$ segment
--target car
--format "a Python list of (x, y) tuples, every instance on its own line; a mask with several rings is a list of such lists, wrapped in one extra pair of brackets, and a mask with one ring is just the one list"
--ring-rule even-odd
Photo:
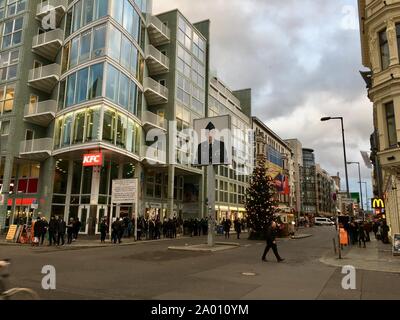
[(324, 225), (329, 225), (331, 226), (335, 224), (333, 221), (328, 218), (322, 217), (316, 217), (314, 220), (315, 225), (323, 226)]

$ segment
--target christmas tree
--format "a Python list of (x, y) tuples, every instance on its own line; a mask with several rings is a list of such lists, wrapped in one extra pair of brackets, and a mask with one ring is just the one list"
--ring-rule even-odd
[(268, 175), (267, 168), (265, 164), (265, 157), (259, 160), (258, 166), (254, 170), (250, 178), (250, 185), (245, 194), (245, 205), (247, 212), (247, 223), (250, 230), (249, 239), (264, 239), (266, 229), (274, 219), (276, 204), (275, 196), (277, 191), (273, 179)]

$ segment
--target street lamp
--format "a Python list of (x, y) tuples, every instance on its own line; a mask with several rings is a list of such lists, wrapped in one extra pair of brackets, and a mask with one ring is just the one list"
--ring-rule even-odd
[(367, 213), (369, 212), (369, 208), (368, 195), (368, 184), (367, 182), (363, 182), (361, 183), (365, 185), (365, 194), (367, 209)]
[(325, 117), (321, 118), (321, 121), (324, 122), (332, 120), (341, 120), (342, 132), (343, 147), (344, 155), (345, 170), (346, 180), (346, 189), (348, 198), (350, 198), (349, 185), (348, 177), (347, 160), (346, 152), (345, 137), (345, 132), (344, 128), (343, 117)]
[[(345, 135), (344, 124), (343, 117), (325, 117), (321, 118), (321, 121), (324, 122), (332, 120), (341, 120), (342, 134), (343, 149), (344, 157), (345, 170), (346, 182), (347, 195), (349, 199), (350, 198), (349, 185), (348, 177), (347, 160), (346, 152)], [(342, 259), (341, 251), (340, 234), (339, 216), (337, 213), (338, 238), (338, 245), (339, 259)]]
[(361, 174), (360, 163), (358, 162), (348, 162), (347, 164), (349, 165), (356, 164), (358, 165), (359, 177), (360, 193), (361, 209), (364, 210), (363, 199), (362, 187)]

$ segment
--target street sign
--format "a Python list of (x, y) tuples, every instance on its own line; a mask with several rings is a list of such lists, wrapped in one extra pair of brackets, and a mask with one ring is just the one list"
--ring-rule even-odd
[(375, 199), (371, 199), (371, 204), (373, 209), (383, 209), (385, 208), (385, 204), (383, 199), (373, 198)]
[(39, 206), (38, 201), (39, 200), (34, 199), (36, 200), (33, 200), (31, 205), (31, 209), (36, 210), (37, 210)]
[(117, 204), (130, 204), (137, 203), (138, 193), (138, 179), (125, 179), (123, 180), (113, 180), (112, 185), (112, 203)]

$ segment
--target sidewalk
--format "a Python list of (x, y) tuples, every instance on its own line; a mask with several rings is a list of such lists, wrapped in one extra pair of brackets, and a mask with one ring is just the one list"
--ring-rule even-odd
[[(95, 240), (96, 239), (86, 239), (82, 238), (75, 241), (70, 244), (66, 244), (63, 246), (55, 246), (49, 247), (46, 239), (44, 246), (34, 247), (35, 248), (54, 248), (68, 250), (90, 248), (100, 248), (116, 246), (122, 246), (137, 245), (141, 244), (158, 242), (163, 241), (168, 241), (187, 238), (186, 236), (179, 236), (175, 239), (163, 238), (156, 240), (146, 240), (136, 241), (132, 238), (126, 238), (122, 239), (122, 244), (116, 244), (112, 243), (107, 238), (105, 243), (101, 243), (99, 239)], [(6, 241), (4, 236), (0, 236), (0, 246), (10, 246), (29, 247), (33, 247), (29, 244), (24, 244), (9, 242)]]
[(357, 269), (372, 271), (376, 271), (392, 273), (400, 273), (400, 256), (392, 256), (392, 249), (391, 245), (385, 244), (371, 237), (371, 242), (367, 243), (367, 248), (360, 248), (356, 246), (345, 247), (342, 253), (342, 260), (339, 260), (337, 256), (334, 256), (332, 252), (319, 260), (323, 263), (332, 266), (342, 267), (348, 265), (354, 266)]

